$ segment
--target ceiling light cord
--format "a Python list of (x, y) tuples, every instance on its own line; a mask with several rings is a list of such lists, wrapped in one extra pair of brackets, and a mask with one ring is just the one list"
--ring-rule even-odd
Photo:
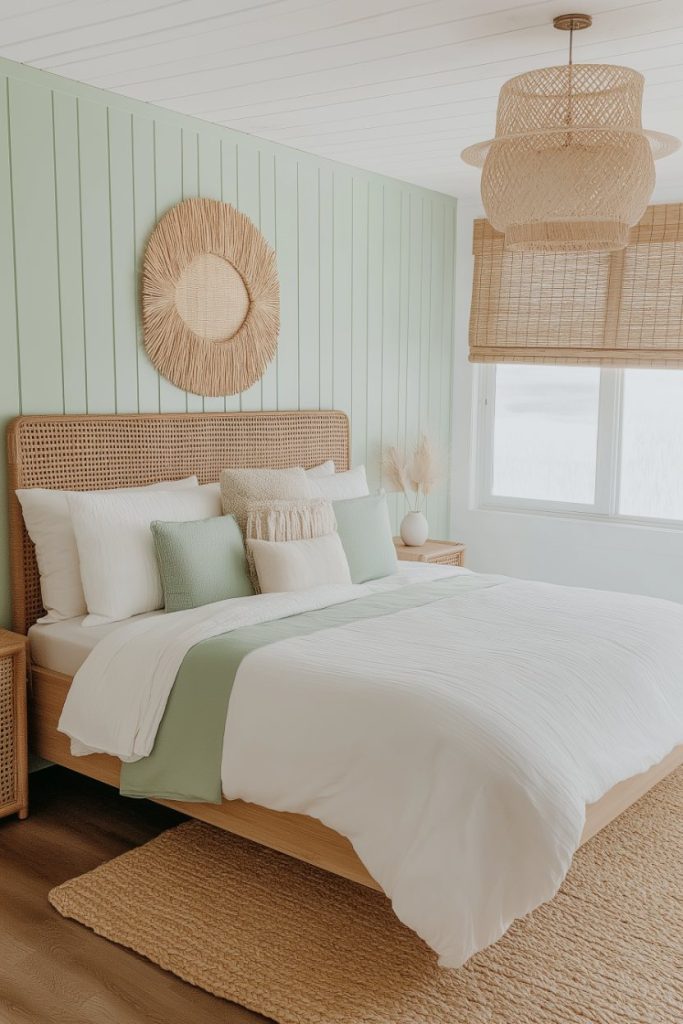
[[(566, 121), (567, 127), (571, 127), (572, 123), (572, 98), (573, 76), (573, 45), (574, 25), (572, 21), (569, 31), (569, 48), (568, 71), (567, 102), (567, 108)], [(572, 136), (569, 133), (565, 136), (564, 145), (569, 146), (573, 144)]]

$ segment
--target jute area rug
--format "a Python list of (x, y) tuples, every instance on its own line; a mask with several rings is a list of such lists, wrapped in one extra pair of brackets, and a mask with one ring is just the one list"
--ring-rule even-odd
[(678, 1024), (683, 1021), (683, 768), (679, 770), (580, 850), (557, 898), (515, 924), (503, 939), (455, 972), (439, 969), (430, 950), (396, 920), (384, 896), (197, 822), (188, 822), (50, 892), (54, 908), (111, 940), (132, 949), (193, 984), (285, 1024)]

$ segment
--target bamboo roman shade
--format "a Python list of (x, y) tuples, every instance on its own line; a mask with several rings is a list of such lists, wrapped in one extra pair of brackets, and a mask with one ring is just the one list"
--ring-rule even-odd
[(503, 236), (485, 220), (475, 220), (473, 241), (474, 275), (470, 325), (470, 360), (476, 362), (505, 362), (663, 367), (683, 367), (683, 204), (649, 206), (642, 220), (631, 230), (626, 248), (615, 252), (575, 253), (527, 253), (504, 250)]

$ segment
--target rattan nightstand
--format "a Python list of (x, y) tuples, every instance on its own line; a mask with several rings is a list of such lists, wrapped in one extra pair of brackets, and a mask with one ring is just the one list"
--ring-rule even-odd
[(399, 538), (393, 538), (399, 560), (413, 561), (453, 565), (460, 566), (464, 565), (465, 545), (456, 542), (432, 540), (428, 540), (421, 546), (408, 546)]
[(17, 812), (22, 819), (28, 816), (28, 767), (26, 699), (26, 637), (0, 629), (0, 818)]

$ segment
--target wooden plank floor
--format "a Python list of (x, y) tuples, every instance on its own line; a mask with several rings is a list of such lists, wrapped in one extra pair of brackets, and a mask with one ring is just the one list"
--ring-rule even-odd
[(121, 798), (112, 788), (54, 766), (30, 776), (31, 815), (24, 823), (12, 818), (0, 819), (0, 1023), (8, 1024), (178, 1024), (199, 1021), (203, 1024), (255, 1024), (266, 1019), (198, 990), (133, 953), (99, 937), (77, 923), (61, 918), (46, 899), (50, 888), (144, 842), (181, 820), (175, 812), (151, 803)]

